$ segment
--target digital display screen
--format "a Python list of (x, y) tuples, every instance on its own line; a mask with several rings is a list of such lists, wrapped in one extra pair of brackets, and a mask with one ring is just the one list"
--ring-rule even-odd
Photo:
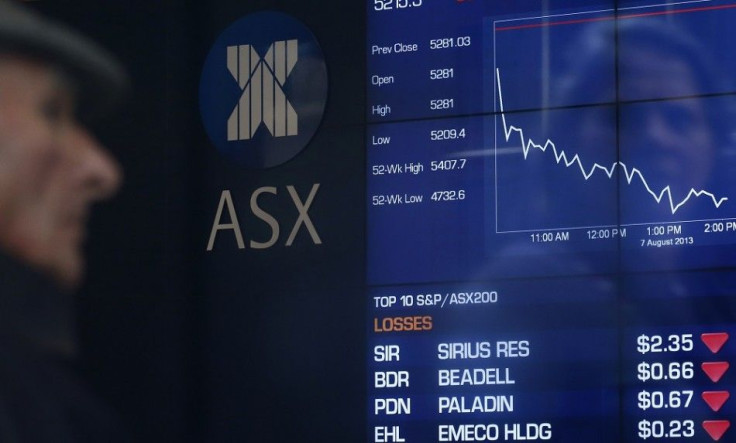
[(736, 433), (731, 424), (736, 408), (736, 368), (729, 368), (736, 355), (736, 117), (736, 2), (716, 0), (676, 1), (515, 0), (369, 0), (367, 6), (367, 296), (368, 442), (551, 441), (555, 442), (734, 441)]

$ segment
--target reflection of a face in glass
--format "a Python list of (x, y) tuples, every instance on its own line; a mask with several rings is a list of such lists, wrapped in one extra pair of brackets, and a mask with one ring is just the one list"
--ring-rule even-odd
[[(570, 67), (565, 95), (574, 96), (581, 90), (599, 89), (602, 101), (611, 92), (598, 84), (595, 79), (616, 74), (616, 94), (620, 101), (615, 110), (589, 107), (580, 123), (579, 143), (589, 146), (618, 146), (618, 159), (624, 167), (617, 171), (630, 173), (635, 168), (642, 176), (620, 176), (623, 195), (623, 222), (634, 222), (671, 215), (683, 216), (688, 212), (704, 208), (706, 198), (689, 200), (685, 205), (677, 206), (693, 191), (722, 191), (723, 186), (714, 188), (719, 151), (725, 147), (724, 141), (728, 136), (721, 123), (727, 113), (720, 109), (724, 102), (708, 101), (701, 96), (720, 85), (716, 71), (706, 49), (689, 33), (675, 24), (648, 20), (619, 21), (617, 29), (604, 23), (590, 26), (571, 52), (577, 55)], [(658, 203), (655, 196), (663, 196)], [(670, 192), (673, 202), (669, 202)]]
[[(715, 151), (713, 129), (709, 123), (707, 113), (702, 100), (687, 98), (626, 105), (621, 109), (621, 148), (631, 153), (651, 184), (661, 189), (669, 185), (675, 191), (686, 194), (690, 188), (700, 190), (708, 182), (713, 166)], [(632, 48), (621, 55), (619, 68), (629, 94), (635, 97), (686, 97), (695, 95), (700, 91), (693, 70), (684, 59), (646, 48)]]
[(62, 286), (73, 288), (80, 282), (84, 268), (82, 249), (89, 209), (93, 202), (107, 198), (118, 189), (122, 175), (117, 164), (75, 116), (73, 87), (51, 67), (39, 61), (14, 56), (0, 56), (0, 213), (0, 244), (6, 251), (53, 277)]

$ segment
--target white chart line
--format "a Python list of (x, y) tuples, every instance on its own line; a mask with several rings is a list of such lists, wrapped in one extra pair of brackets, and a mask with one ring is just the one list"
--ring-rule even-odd
[(708, 196), (711, 200), (715, 208), (719, 208), (729, 197), (718, 198), (712, 193), (706, 190), (698, 190), (691, 188), (686, 197), (675, 204), (669, 184), (658, 193), (650, 187), (641, 171), (633, 166), (630, 170), (623, 162), (618, 161), (614, 162), (608, 168), (595, 162), (587, 171), (578, 153), (570, 158), (563, 149), (558, 150), (555, 144), (549, 139), (542, 145), (536, 143), (530, 138), (526, 138), (522, 128), (507, 125), (503, 101), (500, 74), (500, 69), (496, 67), (496, 74), (500, 111), (506, 143), (514, 132), (518, 133), (525, 161), (532, 147), (546, 153), (547, 148), (551, 148), (557, 164), (563, 163), (567, 167), (577, 165), (586, 181), (590, 179), (596, 171), (602, 171), (611, 180), (618, 166), (622, 171), (630, 186), (635, 176), (639, 179), (647, 191), (659, 205), (666, 196), (672, 215), (693, 197)]

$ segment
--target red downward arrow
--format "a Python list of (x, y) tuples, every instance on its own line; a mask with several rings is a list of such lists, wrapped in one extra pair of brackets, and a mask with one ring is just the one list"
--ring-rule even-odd
[(701, 339), (703, 342), (714, 354), (720, 351), (722, 347), (726, 342), (729, 338), (729, 334), (724, 332), (722, 333), (705, 333), (701, 335)]
[(711, 437), (715, 441), (719, 441), (722, 436), (723, 436), (730, 426), (730, 421), (724, 420), (714, 420), (710, 421), (704, 421), (702, 425), (705, 430)]
[(729, 392), (725, 391), (708, 391), (702, 393), (702, 398), (710, 407), (714, 412), (718, 412), (726, 401), (728, 400), (730, 396)]
[(725, 373), (729, 368), (729, 362), (706, 362), (701, 365), (702, 369), (714, 383), (718, 382)]

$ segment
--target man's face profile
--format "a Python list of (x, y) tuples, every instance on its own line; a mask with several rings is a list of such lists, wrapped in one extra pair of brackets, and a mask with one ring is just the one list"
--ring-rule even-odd
[(51, 276), (61, 285), (71, 288), (78, 284), (84, 272), (82, 245), (85, 235), (85, 226), (91, 203), (108, 197), (116, 191), (121, 181), (121, 173), (117, 164), (87, 130), (80, 125), (75, 116), (75, 95), (72, 87), (59, 72), (48, 65), (32, 59), (0, 54), (0, 245), (14, 256)]

